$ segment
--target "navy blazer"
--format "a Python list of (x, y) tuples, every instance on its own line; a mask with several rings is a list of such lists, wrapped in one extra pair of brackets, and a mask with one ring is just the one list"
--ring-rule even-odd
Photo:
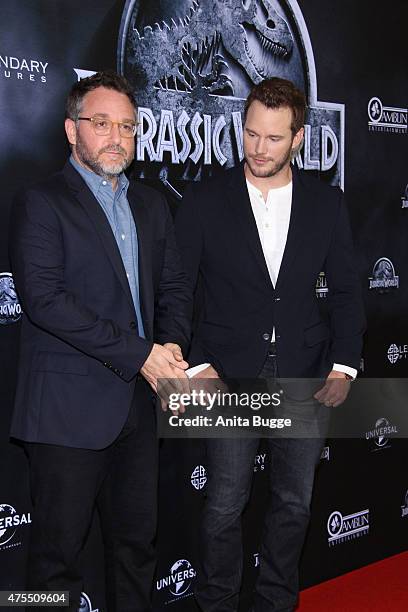
[(172, 219), (163, 196), (147, 186), (131, 181), (127, 195), (137, 228), (139, 244), (139, 274), (141, 309), (146, 338), (139, 338), (133, 301), (119, 250), (105, 214), (83, 179), (68, 161), (63, 170), (17, 196), (12, 214), (10, 244), (12, 269), (24, 312), (21, 333), (21, 349), (16, 396), (11, 435), (21, 440), (95, 449), (106, 447), (117, 437), (125, 422), (134, 394), (137, 374), (151, 350), (153, 343), (177, 342), (186, 352), (189, 339), (189, 313), (190, 293), (175, 241)]
[[(280, 377), (325, 377), (336, 362), (359, 369), (365, 320), (348, 216), (341, 190), (324, 184), (306, 172), (293, 170), (293, 192), (291, 214), (287, 240), (275, 289), (270, 279), (250, 202), (242, 164), (215, 178), (189, 187), (176, 216), (176, 235), (192, 290), (196, 290), (200, 278), (199, 313), (189, 358), (191, 364), (209, 361), (225, 377), (254, 377), (258, 375), (266, 358), (272, 332), (275, 326), (278, 369)], [(323, 316), (316, 294), (316, 281), (320, 271), (325, 271), (329, 288), (329, 295), (326, 301), (328, 317)]]

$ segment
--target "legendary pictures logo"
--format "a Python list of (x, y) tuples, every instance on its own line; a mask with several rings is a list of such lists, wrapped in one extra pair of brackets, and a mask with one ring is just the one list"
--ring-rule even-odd
[(86, 594), (87, 593), (81, 593), (80, 604), (79, 609), (78, 607), (78, 612), (99, 612), (99, 609), (93, 609), (92, 604), (89, 598)]
[(404, 503), (401, 507), (402, 514), (402, 518), (408, 517), (408, 489), (405, 494)]
[(406, 359), (408, 352), (408, 345), (401, 345), (391, 344), (387, 352), (387, 357), (390, 363), (394, 365), (401, 359)]
[(128, 0), (123, 13), (118, 48), (118, 71), (126, 76), (138, 93), (139, 106), (138, 113), (140, 123), (137, 141), (136, 160), (143, 163), (136, 170), (142, 178), (159, 178), (174, 195), (181, 197), (175, 186), (176, 181), (199, 180), (203, 174), (211, 174), (212, 165), (231, 167), (243, 158), (243, 137), (242, 114), (245, 100), (252, 86), (271, 74), (293, 80), (307, 94), (308, 109), (303, 150), (295, 157), (297, 165), (308, 170), (319, 170), (331, 184), (344, 186), (344, 105), (318, 101), (315, 65), (309, 33), (296, 0), (171, 0), (159, 4)]
[(328, 519), (327, 524), (328, 540), (329, 546), (333, 546), (368, 534), (369, 530), (369, 510), (367, 509), (343, 517), (341, 513), (337, 510), (331, 513)]
[(19, 541), (16, 535), (21, 525), (31, 524), (31, 517), (30, 513), (24, 514), (18, 514), (14, 507), (8, 504), (0, 504), (0, 550), (3, 550), (21, 545), (21, 541)]
[(0, 53), (0, 76), (10, 79), (24, 80), (28, 80), (32, 82), (37, 82), (46, 83), (47, 79), (46, 72), (48, 66), (48, 62), (44, 62), (39, 60), (14, 57), (16, 56), (2, 55)]
[(385, 293), (392, 289), (399, 289), (399, 276), (395, 274), (394, 266), (390, 259), (382, 257), (376, 261), (373, 267), (372, 277), (369, 277), (369, 290), (374, 289), (381, 293)]
[(197, 465), (193, 471), (191, 475), (191, 483), (193, 487), (197, 490), (202, 490), (204, 487), (207, 481), (207, 476), (205, 468), (201, 465)]
[(407, 133), (407, 116), (408, 112), (406, 108), (400, 108), (384, 106), (378, 97), (372, 97), (368, 104), (368, 115), (369, 119), (368, 123), (370, 131), (374, 131), (389, 132), (405, 134)]
[(320, 272), (317, 279), (316, 284), (316, 296), (319, 298), (326, 298), (328, 294), (329, 291), (327, 283), (327, 279), (325, 274), (324, 272)]
[(368, 441), (373, 441), (375, 445), (372, 450), (379, 450), (385, 448), (389, 448), (390, 446), (389, 436), (399, 433), (396, 426), (389, 423), (389, 422), (386, 418), (382, 417), (376, 421), (374, 429), (366, 432), (365, 436)]
[(4, 325), (14, 323), (18, 321), (21, 318), (22, 312), (18, 297), (15, 290), (14, 281), (11, 273), (0, 273), (0, 324)]
[(166, 604), (171, 603), (179, 599), (191, 596), (194, 593), (190, 589), (192, 582), (196, 575), (196, 572), (187, 559), (180, 559), (173, 564), (170, 569), (169, 575), (163, 578), (160, 578), (156, 583), (157, 592), (167, 587), (169, 591), (176, 599), (167, 600)]

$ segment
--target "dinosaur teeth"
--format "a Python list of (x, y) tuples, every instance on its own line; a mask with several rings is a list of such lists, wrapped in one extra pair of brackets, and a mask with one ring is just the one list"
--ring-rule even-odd
[(162, 31), (162, 29), (159, 23), (157, 21), (154, 25), (156, 29), (157, 30)]
[(172, 25), (174, 28), (178, 28), (178, 26), (174, 19), (172, 17), (171, 19)]
[(145, 26), (144, 29), (144, 33), (147, 35), (152, 33), (153, 31), (151, 26)]
[(169, 25), (163, 20), (162, 22), (164, 29), (165, 27), (168, 31), (169, 30), (171, 29)]
[(179, 18), (179, 25), (182, 25), (180, 26), (185, 27), (185, 24), (182, 18), (180, 16)]

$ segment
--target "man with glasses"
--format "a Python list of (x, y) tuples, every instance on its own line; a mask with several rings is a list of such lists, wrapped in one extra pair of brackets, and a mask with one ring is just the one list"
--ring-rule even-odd
[(145, 185), (129, 182), (124, 172), (134, 158), (134, 140), (137, 124), (134, 98), (127, 81), (113, 72), (100, 72), (75, 84), (67, 99), (65, 128), (72, 154), (64, 169), (18, 196), (12, 216), (11, 256), (17, 289), (24, 307), (18, 384), (11, 435), (23, 443), (29, 460), (31, 489), (35, 515), (30, 545), (28, 587), (34, 590), (61, 590), (70, 591), (70, 610), (78, 610), (83, 583), (78, 563), (96, 507), (99, 513), (104, 541), (107, 609), (111, 612), (151, 611), (151, 588), (155, 562), (154, 541), (156, 526), (157, 458), (154, 406), (158, 378), (173, 378), (183, 387), (187, 380), (183, 355), (189, 339), (188, 309), (190, 296), (175, 244), (171, 218), (163, 197)]

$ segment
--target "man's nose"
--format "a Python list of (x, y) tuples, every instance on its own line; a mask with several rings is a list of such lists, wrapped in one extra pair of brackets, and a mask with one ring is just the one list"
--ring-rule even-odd
[(119, 128), (119, 124), (113, 124), (111, 130), (110, 135), (109, 135), (112, 142), (112, 143), (116, 144), (120, 144), (122, 139)]
[(266, 139), (261, 137), (259, 137), (256, 142), (255, 152), (258, 154), (262, 154), (266, 153), (267, 148), (266, 145)]

